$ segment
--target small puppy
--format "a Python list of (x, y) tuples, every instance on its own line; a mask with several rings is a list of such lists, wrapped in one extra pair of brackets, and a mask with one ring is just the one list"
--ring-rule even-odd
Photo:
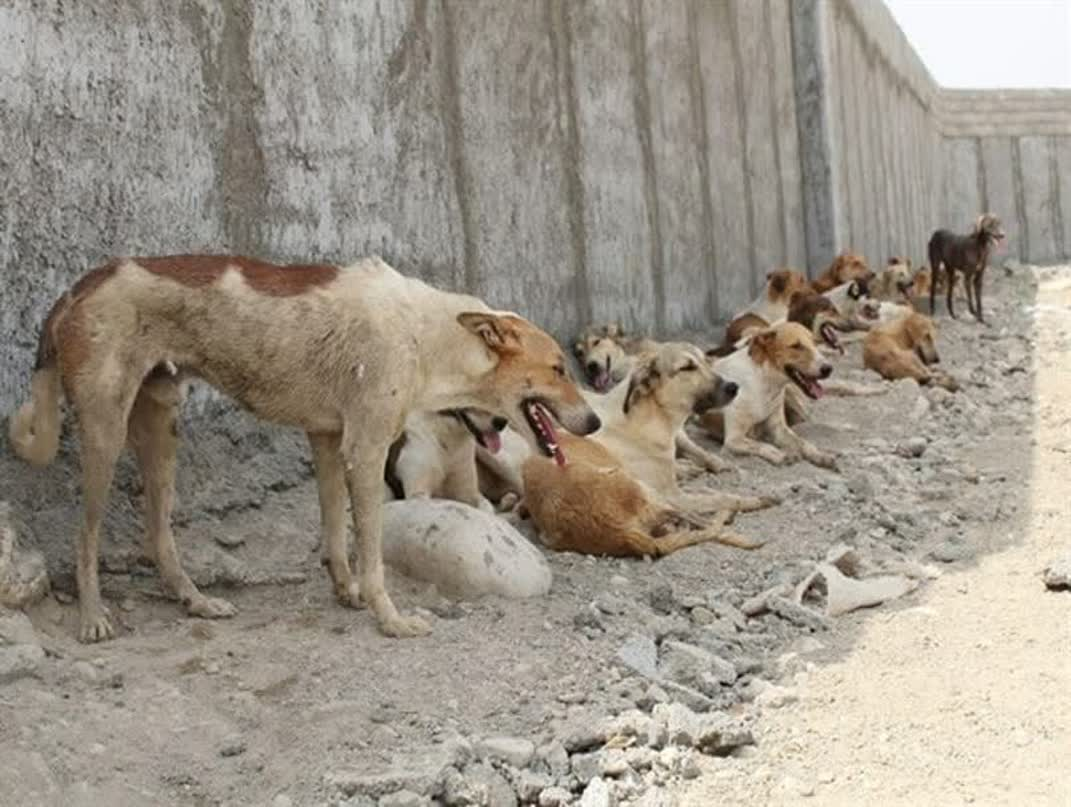
[(929, 366), (939, 362), (936, 340), (936, 326), (931, 318), (912, 311), (906, 316), (871, 329), (864, 342), (863, 355), (864, 367), (878, 373), (887, 380), (912, 378), (922, 385), (934, 383), (953, 391), (958, 390), (958, 383), (950, 375), (934, 370)]
[[(820, 355), (810, 331), (798, 323), (784, 322), (753, 335), (746, 347), (714, 362), (714, 370), (725, 379), (736, 382), (740, 389), (735, 399), (721, 411), (708, 413), (700, 418), (701, 424), (714, 434), (724, 434), (724, 445), (731, 453), (757, 455), (775, 465), (801, 457), (820, 467), (831, 468), (835, 467), (835, 456), (819, 450), (794, 432), (787, 423), (785, 413), (785, 390), (792, 383), (810, 399), (819, 399), (824, 391), (819, 381), (829, 377), (834, 368)], [(753, 439), (751, 435), (756, 430), (764, 431), (772, 441), (772, 445)]]
[[(961, 236), (941, 228), (934, 232), (928, 244), (928, 256), (935, 280), (943, 268), (945, 278), (947, 311), (952, 318), (956, 318), (953, 306), (952, 295), (957, 271), (963, 274), (968, 309), (978, 322), (984, 323), (982, 308), (982, 286), (983, 274), (993, 248), (1006, 237), (1001, 224), (997, 216), (987, 213), (978, 218), (971, 234)], [(934, 315), (936, 290), (936, 283), (930, 283), (930, 316)]]
[(395, 499), (426, 497), (452, 499), (492, 513), (494, 508), (481, 494), (478, 482), (475, 454), (477, 446), (494, 455), (501, 447), (500, 433), (507, 425), (506, 419), (473, 409), (450, 409), (437, 412), (414, 412), (407, 417), (403, 434), (391, 445), (384, 471), (384, 479)]
[(825, 293), (841, 285), (854, 281), (869, 281), (873, 276), (863, 256), (850, 252), (844, 252), (837, 256), (828, 268), (811, 283), (812, 288), (819, 293)]

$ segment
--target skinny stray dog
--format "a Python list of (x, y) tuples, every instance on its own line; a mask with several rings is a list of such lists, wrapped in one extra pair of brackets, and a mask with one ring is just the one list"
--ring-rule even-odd
[[(987, 213), (977, 219), (972, 234), (958, 235), (948, 230), (940, 229), (934, 232), (928, 244), (928, 257), (935, 281), (943, 268), (946, 290), (946, 307), (951, 318), (956, 318), (953, 306), (953, 292), (957, 271), (963, 274), (968, 310), (980, 323), (984, 323), (982, 307), (982, 289), (983, 275), (992, 250), (1006, 236), (997, 216)], [(930, 316), (935, 313), (936, 282), (930, 284)]]
[(863, 345), (863, 358), (865, 367), (878, 373), (887, 380), (912, 378), (922, 385), (934, 383), (953, 391), (960, 387), (953, 377), (930, 368), (939, 360), (936, 342), (936, 327), (932, 319), (915, 311), (875, 328), (868, 333)]
[(819, 293), (825, 293), (840, 285), (855, 281), (868, 281), (873, 277), (865, 258), (861, 255), (850, 252), (843, 252), (835, 258), (827, 269), (815, 279), (811, 283), (812, 288)]
[[(776, 500), (719, 495), (680, 494), (673, 470), (674, 437), (689, 415), (727, 404), (738, 393), (735, 385), (718, 379), (696, 347), (669, 344), (634, 370), (620, 417), (589, 438), (562, 437), (563, 458), (558, 463), (534, 456), (524, 462), (525, 505), (549, 549), (616, 556), (643, 556), (660, 557), (687, 546), (712, 540), (747, 549), (761, 545), (723, 529), (733, 512), (772, 505)], [(717, 510), (713, 524), (703, 525), (701, 512)]]
[(438, 412), (414, 412), (407, 417), (403, 434), (392, 444), (385, 469), (385, 480), (395, 499), (430, 497), (451, 499), (491, 512), (495, 509), (480, 493), (475, 454), (477, 445), (494, 455), (501, 449), (501, 432), (509, 424), (505, 418), (470, 409), (451, 409)]
[(795, 294), (809, 289), (810, 285), (803, 273), (789, 268), (768, 272), (766, 284), (762, 293), (747, 308), (731, 321), (727, 328), (724, 343), (733, 344), (740, 339), (744, 331), (760, 323), (769, 324), (785, 319), (788, 314), (789, 304)]
[[(835, 468), (836, 461), (833, 455), (821, 451), (793, 431), (785, 419), (785, 391), (789, 384), (795, 384), (808, 398), (817, 399), (824, 393), (820, 381), (831, 376), (833, 368), (819, 353), (810, 331), (798, 323), (783, 322), (751, 336), (747, 346), (713, 363), (714, 371), (727, 380), (735, 381), (741, 389), (734, 400), (720, 411), (709, 412), (700, 418), (700, 423), (714, 434), (723, 433), (725, 448), (738, 455), (756, 455), (775, 465), (802, 458), (820, 467)], [(772, 441), (772, 445), (753, 439), (752, 432), (763, 430)]]
[[(388, 451), (410, 411), (471, 407), (505, 417), (539, 451), (552, 456), (557, 440), (552, 420), (585, 435), (600, 425), (567, 373), (564, 354), (550, 336), (514, 313), (493, 311), (475, 297), (446, 293), (402, 275), (375, 257), (344, 268), (324, 265), (278, 266), (247, 258), (220, 256), (176, 256), (116, 260), (85, 275), (54, 305), (42, 328), (29, 400), (11, 420), (11, 442), (20, 457), (41, 466), (57, 453), (63, 396), (77, 415), (82, 453), (84, 521), (78, 545), (77, 578), (80, 601), (80, 640), (92, 643), (115, 633), (97, 583), (99, 534), (117, 459), (128, 440), (137, 457), (146, 490), (147, 552), (155, 561), (165, 584), (194, 616), (225, 617), (236, 613), (230, 602), (201, 594), (182, 568), (171, 530), (178, 415), (184, 377), (200, 377), (264, 419), (305, 429), (312, 447), (323, 522), (323, 557), (338, 600), (353, 607), (368, 604), (382, 633), (398, 637), (428, 633), (423, 619), (400, 615), (386, 590), (381, 547), (382, 485)], [(345, 521), (347, 489), (351, 505), (359, 571), (359, 586), (348, 564)]]

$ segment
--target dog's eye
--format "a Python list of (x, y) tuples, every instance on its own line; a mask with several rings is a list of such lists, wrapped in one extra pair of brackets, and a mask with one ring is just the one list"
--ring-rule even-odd
[(595, 338), (593, 342), (593, 347), (597, 346), (601, 343), (602, 339), (600, 338)]
[(804, 346), (803, 346), (802, 342), (797, 342), (792, 345), (791, 345), (790, 349), (803, 349)]
[(556, 375), (560, 378), (565, 378), (566, 374), (565, 370), (564, 365), (560, 364), (556, 364), (553, 369)]
[(680, 368), (680, 372), (694, 371), (698, 369), (698, 366), (693, 362), (689, 362)]

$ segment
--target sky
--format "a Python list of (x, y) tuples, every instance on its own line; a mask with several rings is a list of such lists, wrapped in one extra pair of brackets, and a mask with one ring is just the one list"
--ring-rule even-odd
[(1012, 88), (1071, 87), (1071, 0), (885, 0), (896, 20), (937, 82), (950, 88)]

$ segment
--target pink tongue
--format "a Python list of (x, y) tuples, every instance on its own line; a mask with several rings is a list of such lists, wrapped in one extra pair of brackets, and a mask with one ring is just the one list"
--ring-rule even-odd
[(810, 388), (811, 393), (816, 399), (820, 399), (824, 395), (824, 390), (818, 382), (814, 381), (810, 381), (808, 384)]
[(609, 374), (604, 370), (600, 370), (593, 383), (594, 388), (599, 392), (603, 392), (608, 388), (610, 379)]
[(552, 449), (556, 463), (561, 467), (566, 466), (566, 458), (560, 447), (557, 434), (549, 417), (541, 406), (537, 405), (534, 411), (542, 426), (544, 431), (553, 445)]
[(501, 438), (499, 433), (493, 429), (482, 432), (482, 439), (485, 447), (490, 453), (495, 454), (501, 449)]

